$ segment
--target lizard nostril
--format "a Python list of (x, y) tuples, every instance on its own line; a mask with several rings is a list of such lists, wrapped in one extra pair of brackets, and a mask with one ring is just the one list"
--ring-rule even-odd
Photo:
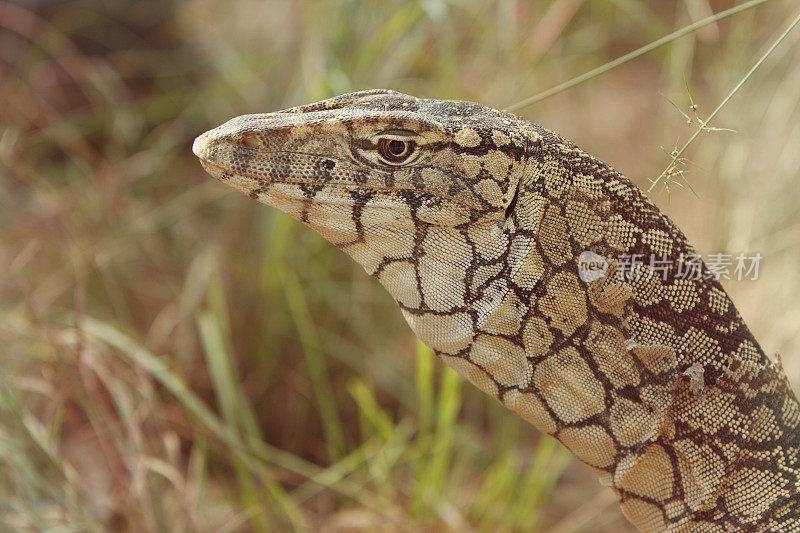
[(205, 157), (208, 150), (209, 141), (209, 137), (208, 132), (206, 132), (197, 137), (194, 141), (192, 146), (192, 150), (197, 157), (201, 158), (201, 159)]
[(261, 140), (257, 134), (249, 133), (244, 135), (241, 139), (241, 144), (246, 147), (251, 148), (258, 148), (264, 145)]

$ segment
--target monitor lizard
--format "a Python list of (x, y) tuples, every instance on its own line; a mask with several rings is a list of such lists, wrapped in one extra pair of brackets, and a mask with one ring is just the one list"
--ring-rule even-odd
[[(469, 102), (418, 98), (389, 90), (367, 90), (273, 113), (240, 116), (197, 137), (192, 148), (206, 170), (216, 179), (308, 225), (354, 259), (392, 294), (413, 332), (447, 364), (543, 432), (555, 437), (617, 493), (624, 514), (641, 531), (800, 531), (800, 407), (779, 364), (768, 359), (717, 280), (700, 261), (694, 275), (686, 276), (684, 261), (696, 253), (681, 231), (624, 176), (554, 133), (514, 115)], [(659, 263), (626, 268), (629, 257), (658, 258)]]

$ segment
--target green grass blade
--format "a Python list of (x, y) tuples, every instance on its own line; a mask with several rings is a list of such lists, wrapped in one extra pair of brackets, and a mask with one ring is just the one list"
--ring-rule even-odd
[[(345, 456), (346, 448), (343, 425), (336, 407), (337, 402), (330, 381), (327, 365), (320, 338), (313, 321), (303, 287), (295, 274), (282, 262), (277, 262), (271, 265), (281, 283), (291, 316), (296, 328), (306, 362), (329, 453), (333, 460)], [(288, 216), (279, 216), (274, 220), (273, 249), (280, 255), (287, 249), (289, 233), (288, 228), (289, 220)]]
[(85, 495), (80, 490), (79, 475), (72, 465), (62, 457), (58, 448), (57, 438), (34, 417), (27, 413), (12, 389), (5, 380), (0, 379), (0, 465), (0, 486), (13, 490), (14, 499), (0, 502), (0, 520), (7, 521), (10, 516), (14, 516), (25, 524), (37, 530), (49, 530), (48, 508), (52, 508), (54, 502), (68, 510), (72, 524), (64, 527), (64, 531), (100, 531), (91, 519)]
[(435, 406), (434, 403), (434, 362), (436, 358), (432, 351), (426, 346), (421, 341), (417, 340), (416, 348), (415, 371), (415, 386), (417, 394), (418, 406), (419, 411), (417, 416), (418, 432), (417, 439), (426, 443), (430, 436), (433, 420)]
[[(211, 375), (214, 388), (225, 422), (232, 432), (238, 435), (240, 431), (239, 413), (249, 411), (250, 407), (244, 400), (245, 396), (239, 389), (240, 384), (235, 375), (221, 323), (218, 316), (208, 312), (201, 312), (197, 318), (198, 328)], [(234, 451), (233, 463), (241, 494), (243, 507), (248, 510), (252, 519), (251, 525), (255, 531), (267, 531), (268, 520), (261, 505), (261, 498), (253, 477), (243, 462), (240, 452)]]
[(569, 451), (554, 439), (546, 435), (542, 435), (537, 445), (532, 462), (521, 483), (520, 489), (508, 516), (514, 517), (517, 529), (521, 531), (534, 530), (538, 524), (540, 511), (549, 499), (559, 478), (568, 464), (573, 459)]
[(732, 97), (736, 94), (752, 75), (773, 52), (783, 41), (788, 35), (800, 22), (800, 14), (798, 14), (783, 33), (777, 38), (769, 48), (751, 68), (708, 117), (704, 122), (703, 120), (690, 139), (672, 156), (672, 160), (664, 170), (652, 183), (648, 190), (648, 193), (667, 176), (675, 167), (678, 162), (682, 160), (682, 155), (686, 150), (702, 132), (706, 130), (711, 122)]
[(167, 367), (162, 360), (108, 324), (85, 315), (81, 327), (84, 332), (116, 348), (120, 354), (130, 359), (145, 369), (180, 401), (182, 405), (215, 434), (231, 447), (254, 473), (258, 474), (267, 487), (270, 494), (278, 503), (296, 530), (304, 530), (304, 521), (300, 512), (275, 482), (271, 470), (261, 462), (267, 460), (290, 470), (312, 476), (316, 473), (310, 465), (279, 450), (272, 450), (265, 443), (260, 443), (260, 461), (247, 452), (247, 447), (236, 433), (213, 413), (191, 390), (186, 383)]
[(412, 513), (418, 513), (426, 505), (434, 504), (442, 498), (452, 454), (456, 431), (456, 422), (462, 403), (461, 389), (463, 381), (459, 374), (448, 366), (443, 366), (439, 394), (437, 399), (435, 427), (431, 442), (431, 455), (424, 467), (423, 471), (419, 473), (416, 481), (418, 486), (411, 504)]
[(362, 427), (362, 441), (375, 435), (384, 441), (391, 440), (395, 428), (390, 415), (380, 408), (372, 392), (364, 381), (358, 378), (354, 378), (348, 384), (348, 390), (358, 406), (363, 420)]
[(482, 529), (488, 530), (494, 525), (505, 523), (504, 517), (508, 516), (508, 509), (517, 496), (514, 492), (518, 475), (517, 466), (510, 451), (497, 457), (487, 469), (481, 488), (470, 507), (470, 515), (477, 522), (482, 524)]
[(506, 107), (507, 111), (515, 111), (536, 103), (589, 80), (623, 64), (639, 57), (651, 51), (693, 32), (702, 27), (727, 17), (757, 6), (769, 0), (751, 0), (721, 12), (689, 25), (618, 58), (533, 96)]

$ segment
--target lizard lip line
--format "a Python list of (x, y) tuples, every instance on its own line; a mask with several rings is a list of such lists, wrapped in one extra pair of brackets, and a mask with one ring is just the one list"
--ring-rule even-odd
[[(345, 182), (341, 181), (335, 182), (324, 182), (326, 186), (357, 189), (367, 189), (380, 193), (388, 193), (400, 191), (409, 191), (420, 192), (420, 189), (409, 187), (392, 187), (360, 184), (353, 182)], [(244, 174), (234, 174), (232, 175), (242, 177), (266, 184), (311, 185), (318, 184), (323, 182), (316, 180), (305, 180), (298, 178), (269, 179), (257, 178)], [(217, 163), (204, 158), (200, 157), (201, 163), (208, 172), (221, 181), (227, 181), (231, 178), (221, 175), (229, 169)], [(469, 211), (470, 207), (463, 203), (446, 194), (434, 193), (430, 191), (425, 191), (434, 196), (434, 198), (448, 202), (459, 206)], [(218, 176), (211, 172), (212, 167), (223, 172)]]
[[(426, 192), (441, 200), (457, 205), (466, 210), (472, 209), (467, 205), (455, 199), (450, 195), (412, 187), (398, 187), (382, 186), (375, 184), (360, 184), (355, 182), (337, 181), (325, 181), (299, 178), (265, 179), (249, 175), (245, 173), (236, 173), (232, 175), (270, 184), (276, 184), (280, 183), (292, 185), (315, 185), (323, 182), (327, 186), (335, 187), (368, 189), (379, 193), (400, 192), (398, 191)], [(206, 157), (204, 153), (205, 145), (198, 145), (205, 133), (195, 140), (192, 147), (195, 154), (200, 160), (204, 168), (221, 181), (229, 181), (224, 175), (226, 171), (230, 172), (229, 168)], [(276, 151), (269, 154), (292, 154), (309, 155), (323, 157), (316, 154), (304, 154), (300, 152)], [(221, 171), (219, 177), (210, 170), (217, 169)]]

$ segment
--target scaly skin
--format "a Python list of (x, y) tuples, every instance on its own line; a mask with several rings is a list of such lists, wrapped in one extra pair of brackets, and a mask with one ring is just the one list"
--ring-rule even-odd
[[(544, 432), (556, 437), (618, 494), (624, 514), (642, 531), (800, 531), (800, 408), (780, 367), (768, 360), (719, 283), (704, 269), (698, 279), (687, 279), (678, 272), (679, 260), (695, 253), (679, 229), (624, 177), (559, 136), (516, 116), (467, 102), (420, 99), (392, 91), (378, 90), (349, 94), (280, 112), (238, 117), (200, 136), (192, 147), (207, 171), (222, 182), (305, 223), (356, 260), (391, 292), (412, 330), (450, 366)], [(639, 276), (626, 274), (617, 261), (627, 253), (664, 259), (664, 273), (645, 267)], [(608, 266), (592, 279), (579, 273), (578, 260), (584, 252)]]

